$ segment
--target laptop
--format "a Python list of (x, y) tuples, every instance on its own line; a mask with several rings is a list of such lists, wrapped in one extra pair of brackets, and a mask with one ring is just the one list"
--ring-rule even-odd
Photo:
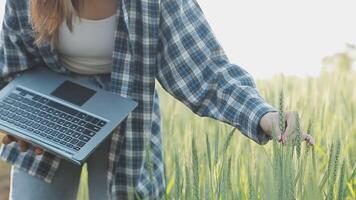
[(20, 138), (34, 145), (42, 148), (78, 165), (82, 165), (90, 154), (96, 149), (129, 114), (138, 104), (129, 98), (125, 98), (95, 86), (94, 83), (84, 79), (76, 79), (68, 75), (57, 73), (45, 67), (37, 67), (20, 73), (0, 91), (0, 129), (15, 137)]

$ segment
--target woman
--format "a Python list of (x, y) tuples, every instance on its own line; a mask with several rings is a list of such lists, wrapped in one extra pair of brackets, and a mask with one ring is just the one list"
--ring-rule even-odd
[[(223, 50), (214, 36), (198, 4), (193, 0), (46, 0), (7, 0), (1, 40), (0, 56), (1, 80), (6, 84), (17, 74), (35, 67), (47, 67), (58, 73), (65, 73), (76, 78), (94, 81), (98, 86), (122, 96), (136, 100), (140, 104), (113, 133), (111, 138), (102, 145), (88, 160), (90, 199), (126, 199), (137, 195), (145, 199), (156, 199), (162, 197), (165, 187), (163, 175), (163, 164), (158, 97), (155, 87), (155, 80), (159, 81), (163, 88), (190, 108), (197, 115), (210, 117), (237, 127), (243, 134), (259, 144), (266, 144), (271, 138), (271, 126), (278, 127), (278, 112), (259, 95), (252, 77), (242, 68), (229, 62)], [(12, 164), (10, 196), (14, 199), (75, 199), (80, 172), (79, 168), (39, 148), (33, 147), (24, 142), (6, 135), (0, 154), (2, 159)], [(281, 130), (277, 130), (277, 137), (284, 143), (294, 129), (295, 112), (286, 112), (287, 129), (283, 135)], [(151, 157), (153, 162), (153, 178), (149, 178), (147, 157)], [(313, 137), (303, 133), (303, 138), (310, 144), (314, 144)], [(149, 146), (151, 156), (145, 156), (145, 148)]]

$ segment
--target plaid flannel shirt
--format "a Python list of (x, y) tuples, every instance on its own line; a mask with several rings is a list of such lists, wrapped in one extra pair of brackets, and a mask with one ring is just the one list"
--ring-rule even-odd
[[(165, 192), (165, 186), (160, 121), (159, 100), (155, 87), (155, 80), (158, 80), (165, 90), (187, 106), (197, 115), (216, 119), (238, 128), (240, 132), (259, 144), (266, 144), (271, 138), (262, 133), (259, 126), (260, 119), (265, 113), (277, 110), (265, 102), (258, 92), (253, 79), (249, 73), (242, 68), (229, 62), (222, 48), (216, 39), (201, 9), (195, 0), (121, 0), (117, 12), (117, 29), (115, 35), (115, 48), (113, 54), (113, 61), (109, 91), (134, 100), (138, 102), (138, 106), (112, 133), (110, 150), (108, 159), (109, 167), (107, 175), (108, 193), (112, 199), (126, 199), (136, 193), (144, 199), (159, 199)], [(7, 0), (0, 43), (0, 78), (3, 86), (18, 74), (33, 67), (44, 66), (49, 68), (58, 73), (69, 73), (59, 60), (56, 49), (51, 49), (49, 43), (45, 43), (39, 46), (33, 44), (35, 34), (30, 23), (29, 0)], [(62, 159), (47, 152), (40, 156), (35, 156), (32, 148), (25, 153), (20, 153), (16, 143), (1, 147), (0, 158), (50, 183)], [(152, 178), (150, 176), (147, 158), (152, 158)], [(146, 156), (145, 149), (150, 144), (150, 156)]]

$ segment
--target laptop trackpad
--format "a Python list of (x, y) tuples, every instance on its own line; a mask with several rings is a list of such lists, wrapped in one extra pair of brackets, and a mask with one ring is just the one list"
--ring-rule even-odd
[(50, 94), (59, 98), (67, 101), (76, 105), (81, 106), (96, 93), (96, 91), (80, 85), (71, 81), (66, 80)]

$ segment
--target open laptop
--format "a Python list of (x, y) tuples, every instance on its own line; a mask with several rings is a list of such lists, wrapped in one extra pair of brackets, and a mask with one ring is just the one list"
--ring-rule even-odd
[(38, 67), (23, 72), (7, 84), (0, 92), (0, 129), (15, 137), (20, 138), (79, 165), (83, 164), (86, 159), (110, 134), (128, 115), (137, 105), (136, 101), (121, 97), (118, 95), (99, 88), (89, 81), (84, 80), (77, 80), (72, 77), (62, 74), (54, 72), (45, 67)]

